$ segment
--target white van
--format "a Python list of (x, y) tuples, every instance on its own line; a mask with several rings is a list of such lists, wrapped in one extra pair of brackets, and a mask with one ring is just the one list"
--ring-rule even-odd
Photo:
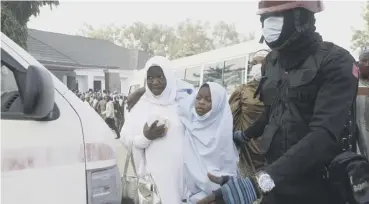
[(1, 164), (2, 204), (19, 204), (24, 203), (41, 204), (118, 204), (121, 200), (121, 187), (120, 176), (117, 166), (115, 145), (112, 132), (98, 114), (89, 106), (84, 103), (41, 64), (1, 32)]

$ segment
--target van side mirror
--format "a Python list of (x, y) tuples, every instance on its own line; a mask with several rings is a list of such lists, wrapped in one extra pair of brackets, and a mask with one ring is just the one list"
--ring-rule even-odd
[(52, 77), (48, 70), (46, 68), (30, 65), (27, 70), (26, 75), (26, 82), (25, 93), (23, 99), (23, 113), (27, 116), (31, 118), (37, 119), (41, 119), (47, 117), (51, 111), (53, 111), (55, 97), (54, 92), (55, 90)]

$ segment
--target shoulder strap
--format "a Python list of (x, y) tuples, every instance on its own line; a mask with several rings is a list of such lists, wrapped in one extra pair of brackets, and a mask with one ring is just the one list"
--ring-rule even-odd
[(127, 177), (128, 169), (129, 164), (131, 163), (132, 165), (134, 176), (136, 177), (138, 176), (136, 168), (134, 159), (133, 154), (133, 144), (131, 144), (128, 149), (128, 150), (125, 162), (123, 173), (123, 177)]

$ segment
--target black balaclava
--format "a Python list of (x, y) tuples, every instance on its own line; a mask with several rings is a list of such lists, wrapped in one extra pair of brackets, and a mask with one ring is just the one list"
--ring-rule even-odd
[[(276, 41), (270, 43), (266, 42), (267, 45), (273, 50), (279, 51), (278, 61), (281, 66), (286, 69), (291, 69), (295, 67), (301, 63), (305, 59), (312, 54), (315, 49), (317, 44), (322, 41), (321, 36), (314, 31), (316, 30), (314, 13), (311, 12), (306, 9), (302, 8), (295, 8), (297, 9), (288, 10), (280, 13), (283, 17), (283, 24), (282, 31), (279, 37)], [(263, 22), (269, 15), (261, 15), (261, 21)]]

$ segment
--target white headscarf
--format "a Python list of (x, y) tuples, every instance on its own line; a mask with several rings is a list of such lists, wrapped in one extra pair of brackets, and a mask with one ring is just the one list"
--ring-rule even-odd
[(187, 188), (192, 194), (202, 194), (195, 196), (200, 198), (209, 194), (220, 186), (209, 181), (207, 175), (208, 171), (215, 175), (228, 175), (237, 176), (237, 170), (238, 154), (233, 141), (233, 120), (231, 110), (227, 100), (227, 92), (222, 86), (216, 83), (208, 82), (211, 94), (212, 102), (212, 108), (208, 113), (203, 116), (198, 116), (195, 110), (196, 94), (190, 96), (186, 103), (181, 103), (179, 113), (181, 120), (185, 127), (185, 154), (184, 158), (185, 168), (185, 177)]
[(177, 84), (171, 63), (167, 58), (160, 56), (154, 56), (147, 61), (145, 65), (146, 75), (146, 79), (147, 77), (147, 72), (149, 68), (153, 66), (157, 66), (161, 67), (165, 76), (166, 80), (167, 83), (165, 88), (161, 95), (157, 96), (156, 96), (151, 92), (146, 83), (146, 91), (144, 95), (145, 100), (149, 101), (151, 103), (159, 105), (167, 105), (174, 104), (176, 98)]

